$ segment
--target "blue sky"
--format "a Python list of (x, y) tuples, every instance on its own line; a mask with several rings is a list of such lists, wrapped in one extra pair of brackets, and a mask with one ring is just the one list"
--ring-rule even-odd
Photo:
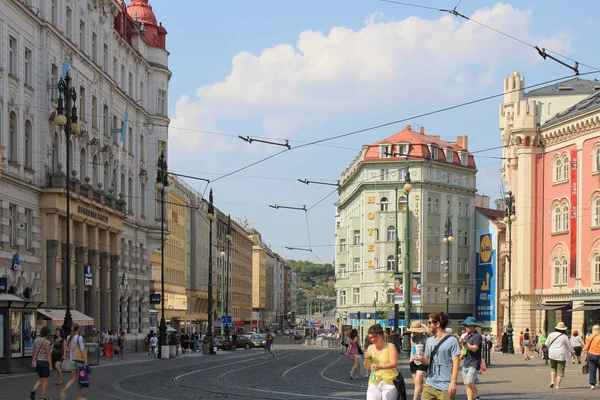
[[(169, 170), (212, 179), (280, 151), (280, 147), (242, 142), (236, 135), (288, 139), (294, 145), (408, 117), (411, 124), (425, 127), (426, 132), (454, 142), (456, 135), (468, 135), (470, 152), (500, 146), (498, 110), (502, 98), (423, 118), (409, 118), (414, 115), (502, 92), (502, 79), (519, 70), (528, 85), (570, 75), (570, 70), (551, 61), (543, 61), (533, 49), (480, 26), (445, 13), (370, 0), (240, 1), (150, 0), (156, 16), (166, 27), (172, 77), (169, 94), (170, 119)], [(310, 207), (334, 190), (331, 186), (303, 185), (295, 179), (336, 181), (364, 144), (373, 143), (404, 129), (405, 122), (326, 143), (330, 146), (310, 146), (285, 153), (263, 163), (213, 183), (215, 206), (235, 217), (247, 218), (274, 250), (287, 258), (334, 261), (334, 193), (307, 214), (313, 254), (286, 250), (285, 246), (309, 246), (306, 218), (302, 211), (270, 209), (269, 204)], [(538, 1), (503, 2), (463, 0), (457, 11), (527, 42), (562, 53), (583, 63), (600, 68), (600, 58), (594, 38), (598, 37), (600, 6), (595, 2)], [(478, 192), (497, 199), (501, 194), (499, 150), (477, 153)], [(457, 2), (422, 0), (413, 3), (451, 10)], [(203, 192), (204, 186), (190, 180), (191, 185)], [(599, 73), (585, 78), (600, 79)]]

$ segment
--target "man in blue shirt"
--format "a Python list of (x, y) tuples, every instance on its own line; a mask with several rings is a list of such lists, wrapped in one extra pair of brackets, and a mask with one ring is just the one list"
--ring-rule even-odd
[[(446, 329), (448, 321), (448, 317), (444, 312), (430, 313), (428, 323), (433, 335), (428, 339), (426, 343), (423, 361), (423, 365), (429, 365), (428, 372), (422, 394), (421, 400), (454, 400), (456, 395), (457, 381), (460, 359), (460, 347), (457, 338), (453, 335), (446, 334)], [(433, 350), (440, 344), (436, 351)]]
[(460, 342), (463, 347), (465, 355), (462, 368), (463, 382), (467, 389), (467, 400), (479, 400), (478, 391), (476, 384), (477, 377), (479, 372), (482, 358), (481, 351), (481, 347), (483, 343), (483, 336), (475, 330), (481, 325), (471, 316), (461, 323), (465, 326), (467, 335), (463, 338), (460, 338)]

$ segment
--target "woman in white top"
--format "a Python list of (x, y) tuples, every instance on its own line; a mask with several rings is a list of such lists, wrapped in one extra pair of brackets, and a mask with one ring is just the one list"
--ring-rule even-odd
[[(66, 400), (66, 391), (77, 382), (78, 376), (78, 370), (81, 365), (88, 366), (87, 353), (85, 349), (83, 338), (79, 333), (80, 327), (76, 322), (72, 327), (71, 335), (68, 336), (67, 341), (67, 347), (69, 355), (69, 361), (71, 372), (71, 378), (60, 392), (61, 400)], [(83, 363), (74, 360), (73, 354), (76, 347), (79, 347), (83, 356)], [(78, 400), (84, 400), (82, 395), (83, 389), (82, 387), (78, 387), (77, 394)]]
[(567, 335), (566, 334), (567, 328), (564, 322), (559, 322), (555, 328), (555, 332), (550, 333), (547, 338), (546, 343), (548, 350), (551, 368), (551, 379), (550, 388), (559, 388), (564, 375), (567, 358), (576, 354)]
[(585, 345), (583, 338), (579, 335), (577, 330), (574, 330), (570, 339), (571, 344), (575, 352), (575, 357), (572, 358), (573, 365), (574, 363), (575, 365), (575, 360), (577, 360), (578, 364), (581, 364), (581, 356), (583, 348)]

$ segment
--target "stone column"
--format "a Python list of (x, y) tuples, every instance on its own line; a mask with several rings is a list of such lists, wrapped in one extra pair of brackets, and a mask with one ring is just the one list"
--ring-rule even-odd
[(110, 259), (110, 286), (111, 290), (110, 297), (110, 329), (119, 329), (119, 272), (118, 265), (120, 257), (117, 253), (117, 255), (111, 254)]
[(76, 293), (76, 310), (85, 313), (85, 297), (84, 274), (84, 265), (86, 261), (87, 252), (87, 248), (79, 246), (75, 250), (76, 256), (75, 278), (74, 282), (77, 288)]
[(99, 329), (110, 328), (109, 323), (109, 278), (108, 280), (109, 272), (109, 261), (110, 253), (101, 251), (99, 254), (100, 272), (100, 288), (101, 292), (100, 297), (100, 324)]
[(94, 326), (100, 329), (103, 328), (98, 326), (97, 303), (97, 295), (99, 274), (98, 263), (98, 250), (93, 250), (88, 250), (88, 263), (90, 264), (92, 273), (92, 285), (89, 289), (89, 299), (87, 315), (88, 315), (94, 319)]
[(58, 305), (57, 296), (57, 289), (56, 269), (59, 243), (58, 240), (46, 240), (46, 295), (45, 300), (46, 304), (51, 305)]

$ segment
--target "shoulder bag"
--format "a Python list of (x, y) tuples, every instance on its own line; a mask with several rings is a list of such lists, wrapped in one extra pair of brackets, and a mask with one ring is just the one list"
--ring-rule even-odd
[(84, 363), (85, 361), (83, 353), (79, 345), (79, 341), (82, 340), (81, 336), (77, 335), (76, 339), (75, 337), (76, 342), (75, 346), (74, 346), (72, 351), (71, 358), (73, 362)]
[(446, 340), (452, 336), (453, 335), (448, 334), (442, 338), (439, 343), (435, 346), (430, 355), (429, 359), (428, 374), (430, 374), (432, 369), (433, 360), (438, 351), (440, 347)]

